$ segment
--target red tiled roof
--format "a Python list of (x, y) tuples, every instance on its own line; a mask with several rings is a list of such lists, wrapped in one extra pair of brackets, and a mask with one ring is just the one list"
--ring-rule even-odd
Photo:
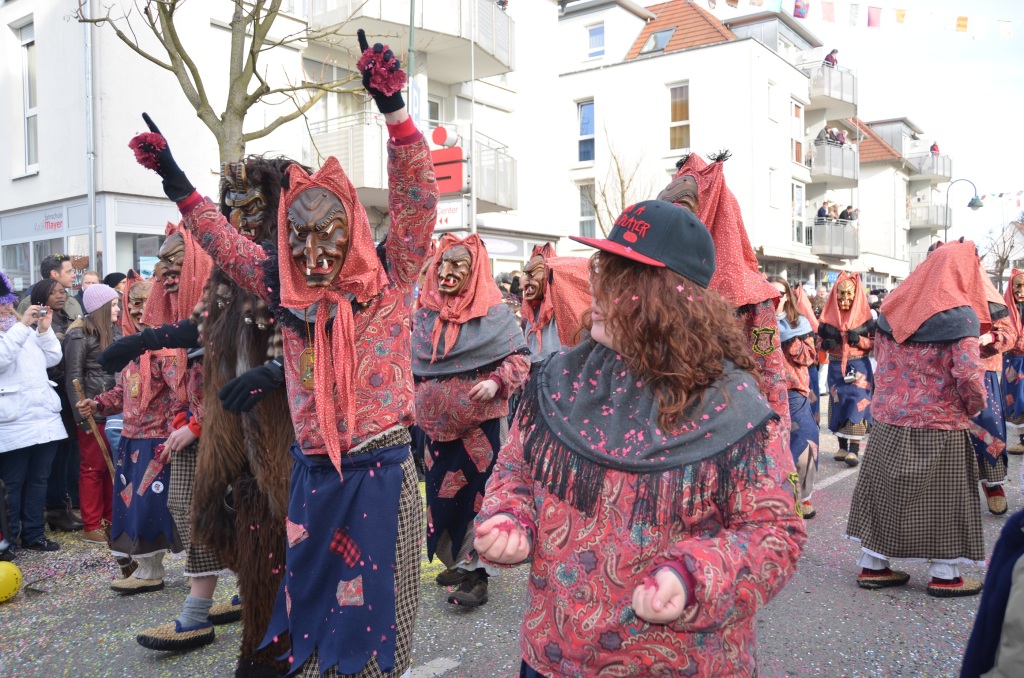
[(858, 145), (859, 158), (861, 163), (881, 162), (897, 160), (903, 160), (902, 156), (891, 146), (886, 142), (864, 122), (857, 117), (845, 119), (850, 126), (858, 130), (862, 137)]
[(676, 29), (664, 48), (665, 53), (737, 39), (735, 34), (712, 15), (698, 6), (691, 0), (669, 0), (668, 2), (648, 7), (657, 17), (646, 25), (627, 54), (626, 60), (637, 58), (643, 45), (653, 33), (672, 28)]

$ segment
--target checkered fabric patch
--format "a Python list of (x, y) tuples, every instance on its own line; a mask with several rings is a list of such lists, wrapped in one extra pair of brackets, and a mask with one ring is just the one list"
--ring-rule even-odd
[(337, 528), (329, 547), (332, 552), (342, 557), (349, 567), (354, 567), (359, 561), (361, 554), (361, 550), (345, 529)]

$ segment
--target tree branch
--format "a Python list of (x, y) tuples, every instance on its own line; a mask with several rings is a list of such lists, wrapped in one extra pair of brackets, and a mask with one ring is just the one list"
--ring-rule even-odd
[[(296, 111), (279, 117), (269, 124), (260, 130), (243, 134), (243, 141), (247, 142), (267, 136), (282, 125), (298, 118), (303, 115), (327, 94), (329, 90), (320, 90), (313, 95), (303, 104), (297, 106)], [(294, 100), (294, 97), (288, 96)]]
[(200, 117), (212, 131), (219, 120), (210, 105), (199, 70), (181, 43), (174, 21), (174, 13), (177, 8), (178, 0), (158, 0), (157, 8), (160, 24), (164, 34), (164, 43), (180, 85)]
[[(115, 20), (110, 17), (110, 8), (107, 8), (107, 14), (103, 17), (99, 18), (85, 17), (83, 7), (83, 0), (79, 0), (78, 5), (78, 9), (73, 16), (80, 23), (87, 23), (102, 26), (107, 23), (114, 32), (117, 37), (128, 47), (142, 57), (163, 69), (170, 71), (174, 70), (171, 65), (162, 61), (144, 50), (138, 45), (137, 40), (133, 40), (116, 25)], [(127, 21), (127, 16), (121, 18)]]

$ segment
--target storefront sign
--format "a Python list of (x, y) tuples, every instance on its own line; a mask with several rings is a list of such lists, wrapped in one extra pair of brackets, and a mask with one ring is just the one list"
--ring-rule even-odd
[(68, 230), (67, 211), (64, 205), (5, 216), (0, 221), (0, 237), (5, 241), (59, 237), (64, 235)]

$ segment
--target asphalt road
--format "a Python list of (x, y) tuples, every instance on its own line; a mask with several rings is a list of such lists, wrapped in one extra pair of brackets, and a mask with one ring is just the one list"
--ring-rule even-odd
[[(860, 590), (855, 584), (857, 546), (842, 537), (857, 471), (831, 459), (837, 439), (824, 435), (815, 498), (818, 516), (807, 523), (810, 535), (798, 572), (781, 594), (760, 612), (757, 619), (760, 676), (956, 676), (980, 598), (939, 599), (926, 596), (927, 564), (905, 564), (913, 579), (907, 587), (877, 591)], [(22, 552), (19, 561), (26, 585), (14, 599), (0, 605), (0, 676), (183, 676), (232, 676), (240, 630), (238, 625), (218, 626), (216, 643), (188, 654), (155, 653), (141, 648), (134, 639), (138, 630), (174, 619), (188, 590), (181, 557), (169, 557), (165, 591), (124, 598), (106, 588), (114, 573), (109, 556), (72, 535), (57, 535), (63, 551), (46, 555)], [(519, 664), (518, 636), (526, 582), (526, 568), (517, 568), (490, 582), (490, 603), (474, 611), (446, 604), (446, 592), (432, 582), (441, 565), (424, 563), (422, 600), (417, 625), (412, 677), (517, 677)], [(1007, 491), (1010, 514), (1024, 507), (1020, 484), (1021, 458), (1012, 456)], [(1004, 519), (983, 512), (986, 552), (990, 554)], [(234, 583), (228, 576), (215, 594), (218, 601), (230, 598)], [(984, 578), (983, 568), (965, 568), (965, 574)]]

